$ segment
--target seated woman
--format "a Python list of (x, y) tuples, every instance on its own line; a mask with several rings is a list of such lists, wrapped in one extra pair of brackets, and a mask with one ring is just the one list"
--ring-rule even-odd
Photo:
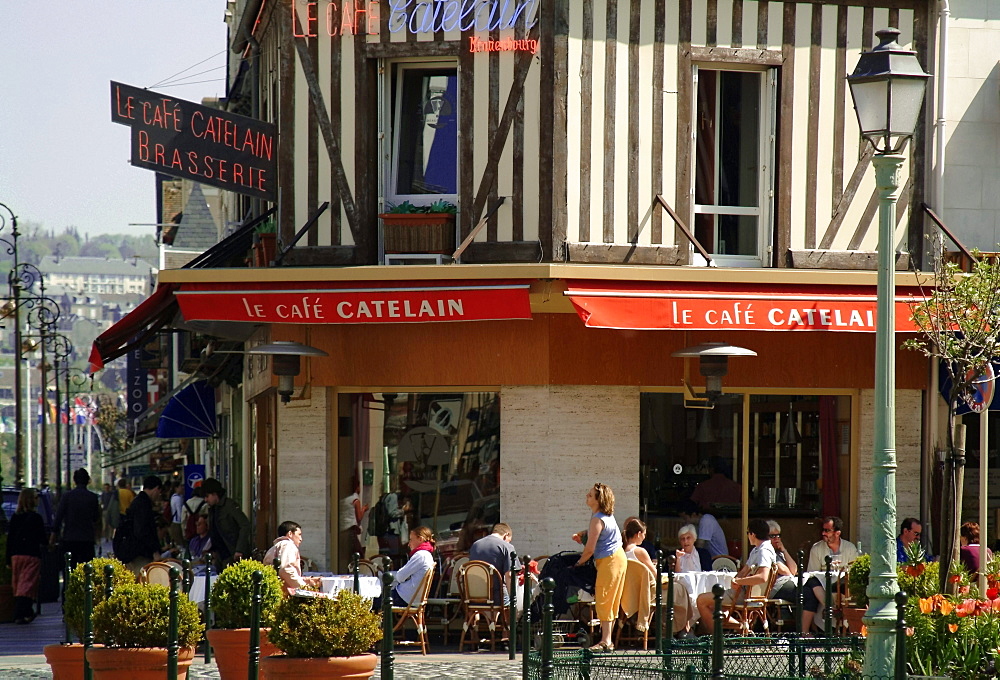
[(419, 588), (425, 574), (434, 568), (435, 564), (433, 554), (436, 545), (436, 541), (431, 530), (425, 526), (417, 526), (409, 532), (409, 558), (405, 565), (395, 573), (395, 579), (390, 592), (393, 606), (402, 607), (407, 606)]
[(697, 539), (697, 528), (692, 524), (686, 524), (679, 529), (678, 536), (681, 547), (676, 553), (675, 572), (687, 572), (712, 571), (712, 559), (707, 549), (694, 546)]
[(638, 561), (650, 569), (651, 572), (656, 573), (656, 568), (651, 559), (647, 550), (640, 545), (644, 540), (646, 536), (646, 525), (642, 521), (635, 517), (629, 517), (624, 524), (624, 533), (625, 541), (624, 548), (626, 559)]
[[(980, 528), (977, 522), (966, 522), (960, 526), (960, 562), (967, 570), (973, 579), (977, 578), (982, 561), (980, 541)], [(985, 561), (992, 558), (992, 552), (986, 549)]]

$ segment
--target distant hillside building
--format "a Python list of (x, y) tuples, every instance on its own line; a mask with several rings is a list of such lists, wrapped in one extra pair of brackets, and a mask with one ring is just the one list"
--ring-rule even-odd
[(145, 296), (149, 294), (151, 279), (154, 269), (151, 265), (141, 260), (115, 260), (93, 257), (61, 257), (45, 256), (39, 265), (39, 269), (44, 273), (47, 286), (61, 286), (73, 292), (89, 295), (124, 294), (134, 294)]

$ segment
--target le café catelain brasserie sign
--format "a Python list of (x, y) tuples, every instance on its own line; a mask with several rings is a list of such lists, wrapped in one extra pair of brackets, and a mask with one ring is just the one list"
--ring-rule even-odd
[(277, 131), (276, 125), (111, 81), (112, 121), (131, 127), (131, 164), (137, 166), (271, 201), (277, 201), (277, 171), (276, 167)]

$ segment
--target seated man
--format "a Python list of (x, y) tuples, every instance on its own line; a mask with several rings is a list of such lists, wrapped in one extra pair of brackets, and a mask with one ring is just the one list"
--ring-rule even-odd
[[(732, 580), (732, 586), (723, 593), (722, 606), (727, 608), (736, 603), (735, 586), (746, 588), (748, 593), (750, 588), (767, 583), (771, 570), (775, 568), (776, 558), (774, 549), (769, 539), (769, 527), (764, 519), (751, 519), (748, 525), (748, 538), (753, 547), (745, 564)], [(707, 633), (711, 633), (711, 625), (715, 604), (713, 592), (707, 592), (699, 595), (696, 602), (700, 615), (700, 624)]]
[(512, 530), (508, 524), (500, 522), (494, 525), (491, 534), (479, 539), (472, 544), (469, 551), (469, 559), (487, 562), (497, 568), (501, 576), (502, 583), (494, 584), (494, 604), (502, 600), (505, 606), (509, 606), (510, 600), (511, 577), (512, 569), (518, 568), (518, 560), (512, 559), (514, 550), (511, 544)]
[(276, 571), (283, 582), (288, 595), (294, 594), (296, 590), (319, 585), (319, 580), (314, 578), (308, 579), (303, 578), (301, 571), (299, 546), (302, 541), (302, 533), (300, 525), (291, 521), (285, 521), (278, 527), (279, 535), (265, 555), (263, 560), (263, 564), (272, 564), (276, 558), (279, 563)]
[(712, 557), (728, 554), (728, 550), (726, 538), (720, 524), (712, 514), (702, 511), (694, 501), (688, 500), (682, 503), (679, 512), (682, 519), (688, 523), (696, 524), (698, 538), (695, 546), (706, 548)]
[(196, 532), (195, 536), (191, 538), (188, 544), (188, 552), (193, 564), (204, 564), (204, 555), (211, 551), (211, 540), (209, 533), (208, 521), (207, 516), (199, 514), (196, 520)]
[[(832, 576), (835, 580), (839, 575), (838, 571), (853, 562), (860, 554), (856, 546), (851, 542), (841, 538), (843, 519), (833, 516), (823, 517), (822, 541), (815, 542), (810, 551), (807, 572), (825, 572), (826, 567), (825, 558), (828, 555), (832, 557)], [(802, 623), (802, 631), (807, 634), (812, 626), (814, 618), (825, 598), (824, 582), (814, 575), (804, 585)]]
[(919, 540), (922, 534), (922, 525), (918, 519), (911, 517), (902, 519), (900, 533), (896, 540), (897, 552), (897, 563), (906, 563), (909, 559), (907, 551), (912, 543)]

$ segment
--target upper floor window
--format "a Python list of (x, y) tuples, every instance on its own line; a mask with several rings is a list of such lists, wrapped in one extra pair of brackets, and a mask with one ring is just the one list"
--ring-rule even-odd
[(761, 71), (720, 70), (699, 66), (695, 72), (695, 162), (694, 185), (696, 236), (720, 264), (731, 266), (761, 266), (768, 263), (772, 231), (773, 158), (775, 112), (775, 70)]
[(450, 61), (420, 61), (416, 62), (390, 63), (390, 77), (387, 87), (390, 130), (383, 138), (389, 140), (387, 176), (387, 200), (394, 204), (409, 201), (416, 204), (428, 204), (440, 199), (455, 202), (457, 195), (458, 165), (458, 88), (457, 65)]

